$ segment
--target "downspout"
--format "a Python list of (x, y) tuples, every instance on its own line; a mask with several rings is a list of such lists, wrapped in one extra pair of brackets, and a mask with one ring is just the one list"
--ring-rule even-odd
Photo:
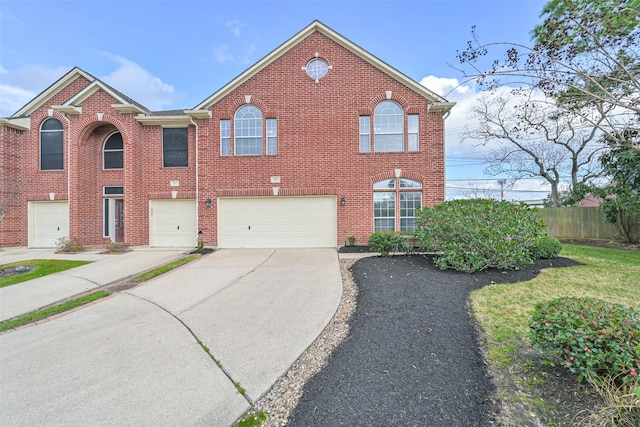
[[(61, 112), (62, 117), (64, 118), (67, 123), (67, 138), (68, 142), (67, 157), (67, 199), (69, 212), (68, 213), (70, 221), (71, 219), (71, 211), (70, 213), (71, 207), (71, 134), (70, 121), (66, 113)], [(71, 235), (71, 224), (69, 224), (69, 232)]]
[[(199, 221), (199, 175), (199, 147), (198, 126), (197, 122), (190, 116), (190, 122), (194, 125), (195, 129), (195, 171), (196, 175), (195, 180), (196, 191), (195, 189), (196, 201), (196, 229), (200, 232)], [(199, 234), (196, 239), (200, 239)]]

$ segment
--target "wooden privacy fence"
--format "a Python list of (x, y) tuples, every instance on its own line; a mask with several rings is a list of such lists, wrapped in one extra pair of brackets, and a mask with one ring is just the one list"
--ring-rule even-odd
[[(616, 225), (607, 222), (602, 210), (600, 207), (563, 207), (559, 208), (545, 208), (538, 211), (546, 223), (549, 231), (549, 234), (557, 238), (566, 239), (595, 239), (624, 240)], [(637, 226), (632, 234), (636, 242), (638, 238), (638, 228)], [(633, 223), (638, 224), (639, 219), (635, 218)]]

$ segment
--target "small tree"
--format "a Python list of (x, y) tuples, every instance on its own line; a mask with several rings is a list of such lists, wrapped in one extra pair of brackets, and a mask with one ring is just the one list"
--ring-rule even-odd
[(606, 144), (595, 144), (598, 140), (597, 127), (585, 128), (573, 117), (550, 105), (551, 101), (534, 97), (531, 91), (513, 91), (508, 95), (499, 95), (490, 98), (486, 96), (480, 98), (473, 110), (473, 115), (478, 121), (478, 126), (471, 128), (467, 127), (461, 136), (463, 140), (479, 140), (493, 147), (486, 158), (489, 164), (485, 172), (491, 175), (507, 175), (515, 181), (525, 178), (541, 177), (551, 186), (551, 205), (556, 208), (562, 205), (559, 187), (565, 176), (569, 177), (572, 186), (587, 182), (601, 174), (601, 168), (597, 160), (602, 151), (606, 148)]
[[(530, 87), (541, 91), (564, 111), (576, 117), (586, 126), (595, 127), (612, 141), (613, 145), (640, 151), (640, 142), (638, 135), (625, 132), (640, 125), (640, 0), (550, 0), (542, 11), (543, 22), (533, 29), (533, 45), (511, 43), (507, 41), (480, 42), (474, 27), (472, 31), (473, 40), (469, 41), (465, 50), (458, 53), (458, 59), (463, 66), (462, 73), (482, 86), (492, 89), (504, 84)], [(488, 56), (493, 56), (486, 62), (482, 61)]]

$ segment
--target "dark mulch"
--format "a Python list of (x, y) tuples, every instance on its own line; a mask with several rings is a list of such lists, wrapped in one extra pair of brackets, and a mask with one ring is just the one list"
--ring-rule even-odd
[(576, 265), (574, 261), (564, 258), (540, 261), (524, 270), (506, 272), (494, 270), (471, 274), (439, 270), (424, 256), (375, 257), (365, 258), (355, 263), (352, 272), (359, 289), (357, 308), (351, 319), (349, 336), (333, 353), (327, 366), (305, 385), (301, 400), (290, 416), (289, 426), (485, 426), (494, 425), (495, 404), (491, 399), (493, 389), (480, 349), (478, 335), (471, 317), (467, 301), (470, 292), (491, 283), (511, 283), (533, 279), (542, 268)]

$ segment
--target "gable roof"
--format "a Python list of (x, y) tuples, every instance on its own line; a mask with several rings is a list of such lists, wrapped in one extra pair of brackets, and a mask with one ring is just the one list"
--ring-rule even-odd
[(448, 111), (456, 104), (448, 101), (379, 59), (317, 20), (315, 21), (263, 58), (226, 85), (197, 105), (194, 110), (208, 109), (217, 102), (272, 62), (280, 57), (293, 47), (316, 31), (326, 36), (335, 42), (383, 72), (404, 84), (427, 99), (432, 110)]
[(72, 69), (30, 101), (19, 110), (13, 114), (10, 118), (17, 118), (29, 116), (34, 111), (42, 105), (45, 101), (53, 96), (58, 92), (78, 78), (83, 77), (92, 82), (96, 80), (95, 77), (77, 67)]

